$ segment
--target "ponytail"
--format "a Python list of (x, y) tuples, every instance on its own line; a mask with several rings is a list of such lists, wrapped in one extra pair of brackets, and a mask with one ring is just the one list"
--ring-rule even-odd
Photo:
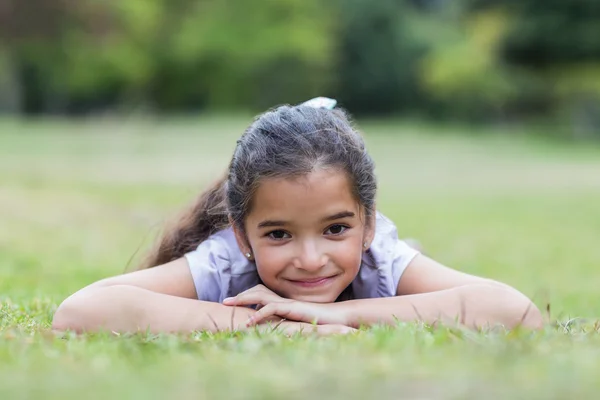
[(224, 228), (229, 224), (226, 207), (225, 194), (225, 185), (227, 178), (224, 176), (201, 194), (191, 206), (183, 212), (177, 221), (167, 226), (158, 242), (150, 251), (142, 263), (137, 269), (145, 269), (164, 264), (179, 258), (185, 254), (196, 249), (199, 244), (211, 235)]

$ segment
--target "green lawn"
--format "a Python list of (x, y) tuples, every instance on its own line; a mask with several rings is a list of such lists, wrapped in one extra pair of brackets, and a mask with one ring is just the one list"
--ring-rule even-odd
[(224, 170), (236, 139), (250, 119), (217, 117), (204, 119), (103, 121), (83, 122), (0, 120), (0, 399), (77, 398), (271, 399), (498, 398), (542, 398), (595, 397), (600, 386), (597, 382), (600, 353), (599, 324), (600, 310), (600, 146), (551, 142), (514, 133), (481, 135), (460, 133), (456, 128), (440, 132), (426, 126), (376, 122), (362, 124), (380, 176), (379, 208), (397, 223), (402, 236), (419, 238), (430, 256), (455, 268), (505, 281), (530, 295), (544, 311), (549, 303), (552, 322), (543, 333), (515, 332), (476, 333), (411, 325), (365, 331), (351, 337), (289, 339), (277, 334), (262, 336), (237, 334), (165, 336), (142, 335), (119, 337), (109, 335), (55, 336), (49, 329), (52, 313), (61, 300), (82, 286), (104, 277), (123, 272), (155, 237), (160, 226)]

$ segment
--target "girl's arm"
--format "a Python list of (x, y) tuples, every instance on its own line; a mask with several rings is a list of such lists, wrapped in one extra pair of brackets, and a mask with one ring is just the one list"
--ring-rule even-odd
[[(53, 329), (61, 331), (70, 330), (79, 332), (104, 330), (115, 332), (129, 332), (148, 331), (154, 333), (176, 332), (241, 330), (248, 329), (246, 322), (257, 311), (244, 307), (226, 306), (222, 304), (197, 300), (195, 286), (186, 260), (182, 258), (164, 265), (102, 280), (82, 289), (68, 298), (58, 307), (53, 320)], [(352, 333), (354, 329), (341, 325), (315, 325), (293, 321), (282, 321), (276, 317), (270, 319), (271, 324), (265, 324), (258, 329), (269, 331), (274, 329), (288, 335), (301, 334), (334, 335)]]
[(518, 326), (529, 328), (541, 328), (542, 324), (541, 314), (535, 305), (525, 296), (513, 289), (498, 285), (481, 283), (466, 285), (434, 292), (383, 298), (354, 300), (331, 305), (347, 325), (353, 327), (383, 323), (393, 324), (399, 321), (420, 321), (430, 324), (441, 323), (447, 325), (459, 324), (474, 328), (483, 328), (501, 325), (509, 329)]
[(241, 328), (245, 326), (245, 322), (255, 311), (245, 307), (231, 307), (216, 303), (197, 300), (196, 293), (191, 274), (186, 260), (182, 258), (164, 265), (102, 280), (82, 289), (68, 298), (58, 307), (53, 320), (53, 329), (59, 330), (90, 331), (104, 330), (122, 332), (148, 331), (153, 332), (188, 332), (196, 330), (216, 331)]
[(397, 288), (397, 297), (359, 300), (338, 304), (349, 326), (368, 325), (378, 323), (393, 323), (397, 320), (404, 321), (421, 321), (431, 324), (437, 323), (450, 324), (460, 323), (469, 327), (482, 328), (501, 324), (507, 328), (519, 326), (537, 329), (542, 327), (543, 323), (540, 311), (532, 301), (514, 288), (499, 282), (467, 274), (447, 267), (423, 255), (417, 255), (404, 272)]
[(541, 328), (543, 323), (541, 313), (532, 301), (512, 287), (498, 282), (466, 274), (446, 267), (422, 255), (418, 255), (408, 266), (398, 285), (397, 296), (385, 298), (361, 299), (328, 304), (307, 303), (284, 299), (276, 299), (264, 290), (251, 289), (226, 302), (231, 305), (258, 304), (265, 306), (252, 316), (250, 324), (259, 323), (264, 319), (274, 315), (292, 320), (310, 322), (343, 324), (353, 327), (383, 323), (394, 324), (398, 321), (421, 321), (429, 324), (442, 323), (449, 325), (459, 323), (469, 327), (482, 328), (498, 325), (502, 325), (509, 329), (518, 326), (530, 328)]

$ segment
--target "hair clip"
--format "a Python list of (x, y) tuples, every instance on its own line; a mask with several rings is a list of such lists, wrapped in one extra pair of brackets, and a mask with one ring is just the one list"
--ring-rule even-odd
[(316, 108), (323, 108), (331, 110), (336, 106), (337, 102), (335, 99), (333, 99), (325, 97), (318, 97), (311, 99), (300, 104), (301, 105)]

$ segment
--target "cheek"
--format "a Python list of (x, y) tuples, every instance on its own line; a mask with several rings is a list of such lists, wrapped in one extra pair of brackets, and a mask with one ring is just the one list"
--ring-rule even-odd
[(279, 248), (275, 247), (267, 247), (255, 249), (255, 259), (258, 273), (263, 281), (268, 280), (275, 277), (286, 268), (290, 260), (290, 255), (285, 251), (283, 247)]
[(335, 265), (338, 271), (342, 269), (348, 278), (353, 277), (357, 274), (361, 264), (362, 258), (362, 250), (361, 246), (362, 236), (355, 233), (359, 230), (356, 230), (342, 240), (333, 240), (323, 239), (321, 250), (328, 255), (330, 262)]
[(333, 260), (337, 265), (339, 267), (345, 270), (346, 272), (355, 274), (358, 273), (362, 259), (362, 250), (358, 244), (351, 240), (349, 240), (340, 244), (340, 245), (333, 254)]

